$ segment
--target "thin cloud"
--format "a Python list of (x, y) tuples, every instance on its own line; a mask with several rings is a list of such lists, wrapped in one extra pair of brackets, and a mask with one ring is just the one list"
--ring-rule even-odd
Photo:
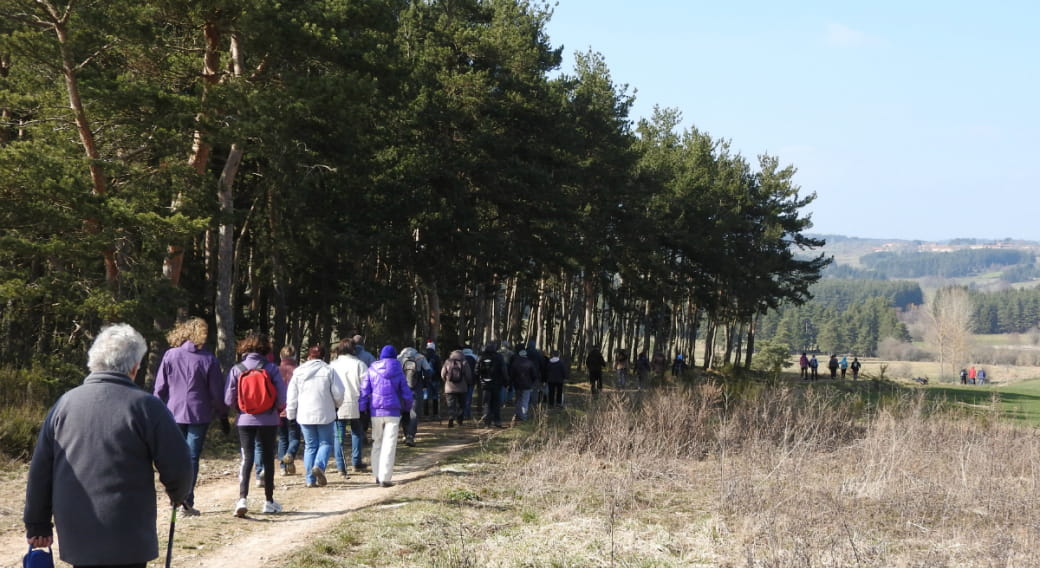
[(883, 39), (849, 27), (842, 24), (832, 22), (827, 24), (825, 34), (826, 43), (831, 46), (845, 48), (872, 47), (882, 46), (886, 43)]

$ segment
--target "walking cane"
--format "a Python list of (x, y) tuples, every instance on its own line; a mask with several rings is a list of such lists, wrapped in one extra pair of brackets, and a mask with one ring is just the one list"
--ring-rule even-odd
[(168, 540), (167, 553), (165, 563), (165, 568), (170, 568), (172, 560), (173, 544), (177, 507), (175, 503), (172, 507)]

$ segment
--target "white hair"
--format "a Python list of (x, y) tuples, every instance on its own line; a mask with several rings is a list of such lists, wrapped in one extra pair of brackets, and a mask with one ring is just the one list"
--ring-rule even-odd
[(128, 324), (114, 324), (103, 328), (88, 351), (88, 369), (93, 372), (115, 372), (129, 375), (132, 370), (140, 363), (147, 351), (147, 345), (142, 335)]

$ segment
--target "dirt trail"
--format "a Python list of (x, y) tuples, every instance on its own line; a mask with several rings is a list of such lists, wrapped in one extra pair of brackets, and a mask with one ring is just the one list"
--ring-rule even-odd
[[(265, 566), (276, 564), (275, 560), (311, 543), (311, 536), (321, 533), (349, 513), (390, 499), (410, 483), (439, 472), (438, 464), (447, 457), (477, 444), (491, 431), (467, 427), (451, 429), (432, 423), (423, 423), (415, 450), (399, 446), (393, 479), (395, 486), (387, 489), (376, 485), (370, 472), (352, 473), (345, 479), (334, 471), (334, 461), (330, 467), (327, 486), (320, 488), (305, 488), (303, 474), (289, 476), (275, 475), (275, 500), (283, 506), (283, 513), (268, 516), (259, 512), (263, 504), (263, 489), (251, 485), (248, 502), (250, 511), (244, 519), (235, 518), (231, 511), (238, 496), (237, 461), (204, 459), (200, 467), (200, 480), (196, 490), (196, 505), (202, 512), (201, 516), (188, 518), (178, 515), (174, 540), (173, 565), (177, 567), (213, 568), (231, 566)], [(21, 567), (21, 557), (27, 548), (21, 516), (24, 500), (25, 466), (17, 473), (6, 476), (0, 483), (0, 496), (5, 506), (0, 507), (0, 566)], [(160, 557), (149, 566), (164, 566), (170, 508), (161, 497), (157, 525), (160, 541)], [(297, 459), (297, 471), (302, 470), (302, 460)], [(367, 463), (370, 456), (366, 446), (364, 457)], [(61, 542), (54, 547), (56, 560)]]

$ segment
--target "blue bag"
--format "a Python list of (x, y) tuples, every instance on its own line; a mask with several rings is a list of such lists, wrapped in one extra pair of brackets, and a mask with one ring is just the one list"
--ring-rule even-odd
[(29, 550), (23, 558), (23, 568), (54, 568), (54, 565), (50, 547), (45, 550), (41, 548), (36, 550), (30, 545)]

